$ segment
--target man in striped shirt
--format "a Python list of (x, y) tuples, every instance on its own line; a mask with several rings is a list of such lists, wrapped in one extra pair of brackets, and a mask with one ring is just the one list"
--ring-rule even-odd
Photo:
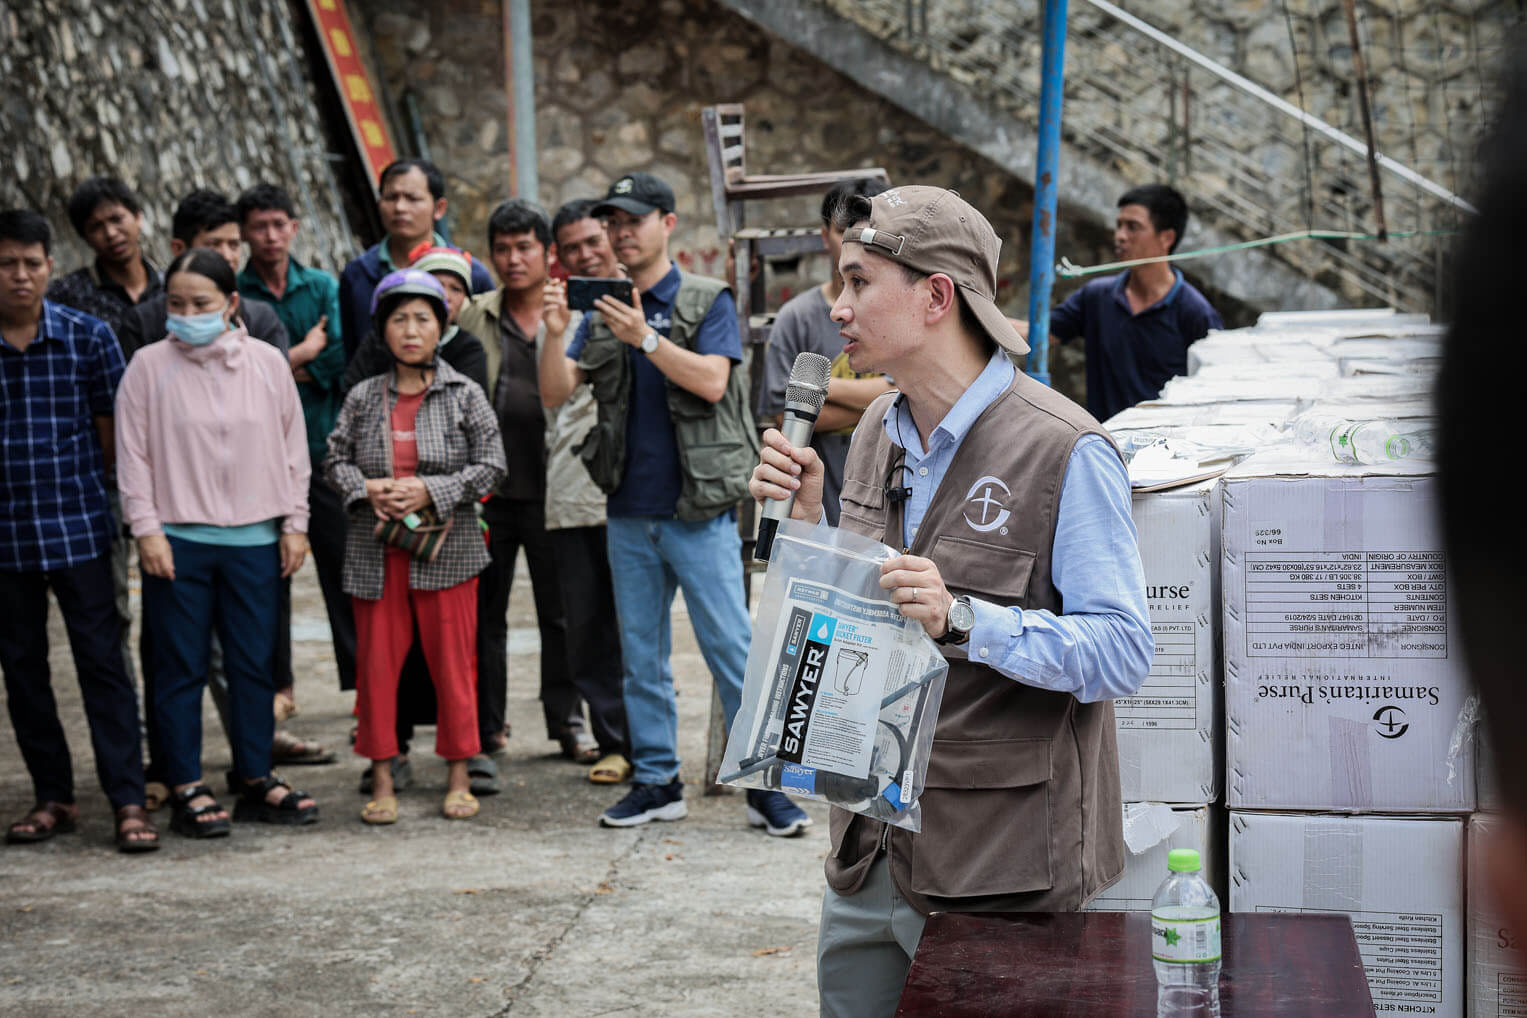
[(144, 783), (135, 695), (121, 655), (121, 625), (113, 598), (111, 554), (114, 526), (107, 499), (106, 472), (113, 449), (113, 398), (124, 369), (117, 338), (101, 320), (43, 298), (52, 265), (48, 223), (34, 211), (0, 211), (0, 663), (16, 738), (34, 784), (36, 807), (7, 829), (7, 842), (37, 842), (74, 829), (77, 816), (70, 753), (51, 689), (47, 643), (47, 590), (52, 588), (67, 630), (90, 730), (99, 779), (117, 818), (117, 846), (127, 852), (157, 847), (157, 834), (144, 809)]

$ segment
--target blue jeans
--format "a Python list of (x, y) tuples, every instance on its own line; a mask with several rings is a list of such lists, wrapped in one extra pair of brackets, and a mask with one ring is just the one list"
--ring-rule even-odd
[(724, 514), (702, 523), (651, 517), (610, 517), (607, 527), (607, 540), (624, 663), (623, 688), (635, 783), (664, 784), (678, 778), (677, 715), (669, 660), (672, 641), (670, 611), (676, 589), (682, 589), (702, 655), (713, 676), (729, 727), (738, 709), (750, 640), (750, 621), (744, 599), (740, 542), (734, 519)]
[(270, 773), (274, 720), (271, 705), (276, 686), (272, 668), (276, 643), (280, 581), (279, 546), (228, 547), (170, 538), (176, 577), (173, 581), (144, 575), (142, 592), (144, 620), (153, 635), (154, 712), (164, 757), (165, 780), (173, 786), (187, 783), (201, 776), (201, 700), (209, 669), (210, 646), (214, 630), (221, 644), (228, 687), (229, 732), (235, 773), (243, 778), (262, 778)]

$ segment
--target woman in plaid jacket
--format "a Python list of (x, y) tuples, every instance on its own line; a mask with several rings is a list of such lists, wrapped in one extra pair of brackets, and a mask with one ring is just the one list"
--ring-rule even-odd
[[(489, 561), (477, 523), (475, 504), (498, 484), (506, 469), (497, 419), (479, 386), (434, 356), (448, 316), (444, 290), (430, 273), (410, 269), (392, 273), (378, 284), (372, 304), (373, 320), (393, 359), (393, 370), (362, 382), (349, 392), (330, 438), (325, 475), (347, 505), (350, 521), (345, 548), (344, 589), (352, 596), (357, 626), (357, 753), (372, 760), (374, 798), (361, 813), (363, 821), (374, 824), (394, 823), (398, 814), (390, 762), (398, 752), (395, 726), (399, 677), (416, 621), (438, 701), (436, 753), (449, 761), (449, 781), (443, 812), (450, 820), (475, 817), (479, 805), (469, 791), (468, 759), (480, 751), (475, 693), (476, 577)], [(431, 558), (383, 542), (377, 532), (390, 521), (400, 521), (404, 534), (419, 537), (433, 524), (448, 525)]]

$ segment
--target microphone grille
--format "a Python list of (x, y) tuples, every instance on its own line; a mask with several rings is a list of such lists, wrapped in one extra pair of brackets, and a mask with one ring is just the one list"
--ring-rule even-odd
[(809, 352), (799, 353), (793, 363), (786, 390), (786, 403), (806, 404), (815, 413), (819, 413), (825, 403), (827, 388), (831, 370), (831, 360), (823, 355)]

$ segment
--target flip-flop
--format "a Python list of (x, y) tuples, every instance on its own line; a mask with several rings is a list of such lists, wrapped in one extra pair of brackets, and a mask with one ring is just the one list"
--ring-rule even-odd
[(315, 741), (309, 741), (295, 736), (288, 732), (278, 730), (274, 736), (272, 746), (272, 762), (277, 765), (319, 765), (333, 763), (336, 758), (335, 753)]
[(633, 772), (633, 768), (627, 758), (617, 753), (604, 755), (588, 772), (588, 781), (597, 784), (617, 784), (628, 780)]
[(398, 801), (396, 796), (385, 796), (375, 800), (367, 802), (361, 813), (361, 818), (364, 823), (371, 825), (387, 825), (395, 823), (398, 819)]
[(597, 741), (584, 729), (566, 729), (559, 738), (562, 754), (568, 759), (579, 764), (588, 765), (596, 763), (601, 757)]
[[(9, 827), (5, 840), (12, 844), (31, 844), (48, 840), (58, 834), (73, 833), (76, 829), (76, 816), (66, 804), (51, 802), (37, 803), (27, 814)], [(22, 830), (28, 826), (32, 830)]]
[(475, 795), (491, 795), (501, 793), (503, 786), (497, 763), (489, 756), (479, 755), (468, 759), (467, 769), (470, 780), (470, 792)]
[[(469, 792), (457, 790), (447, 791), (442, 808), (442, 814), (449, 820), (464, 820), (472, 818), (478, 814), (480, 807), (477, 799)], [(459, 813), (453, 813), (452, 810), (463, 807), (469, 808), (471, 812)]]

